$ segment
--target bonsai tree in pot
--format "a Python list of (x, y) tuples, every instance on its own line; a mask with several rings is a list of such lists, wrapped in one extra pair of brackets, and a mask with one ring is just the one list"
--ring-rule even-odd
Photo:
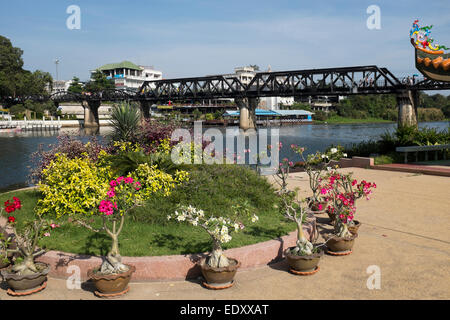
[(245, 202), (241, 205), (233, 205), (231, 213), (228, 217), (216, 217), (214, 216), (206, 217), (204, 211), (191, 206), (183, 206), (172, 215), (167, 216), (168, 220), (174, 219), (178, 222), (187, 222), (194, 226), (199, 227), (206, 231), (211, 238), (212, 242), (212, 247), (211, 254), (206, 258), (200, 261), (202, 272), (206, 280), (205, 286), (216, 289), (224, 289), (232, 286), (235, 274), (241, 263), (235, 259), (226, 257), (223, 253), (222, 244), (230, 242), (232, 239), (231, 233), (244, 229), (244, 220), (250, 220), (253, 222), (257, 222), (259, 218), (254, 213), (253, 216), (247, 202)]
[(127, 213), (132, 209), (140, 204), (139, 190), (141, 189), (141, 184), (130, 177), (119, 177), (109, 182), (110, 187), (105, 197), (100, 203), (94, 214), (100, 216), (102, 220), (102, 226), (99, 228), (95, 228), (84, 219), (76, 219), (75, 222), (85, 227), (94, 232), (105, 232), (111, 239), (111, 247), (108, 253), (100, 267), (88, 271), (88, 276), (93, 280), (97, 290), (96, 294), (102, 296), (122, 294), (128, 291), (128, 284), (131, 278), (132, 273), (136, 270), (134, 266), (123, 264), (119, 249), (119, 237), (123, 229)]
[(331, 148), (324, 153), (318, 152), (309, 155), (305, 158), (304, 153), (306, 149), (295, 145), (291, 145), (291, 149), (295, 152), (300, 155), (304, 169), (309, 178), (310, 188), (313, 194), (309, 203), (309, 207), (311, 211), (319, 213), (325, 210), (327, 203), (327, 199), (324, 193), (323, 182), (323, 176), (330, 168), (330, 162), (334, 160), (338, 160), (345, 155), (336, 148)]
[(290, 220), (296, 223), (297, 229), (297, 237), (296, 246), (286, 249), (285, 253), (287, 260), (292, 272), (299, 275), (307, 275), (312, 274), (318, 271), (318, 265), (320, 258), (323, 254), (323, 250), (320, 249), (320, 246), (314, 246), (305, 235), (303, 228), (303, 224), (306, 220), (310, 200), (303, 199), (302, 201), (296, 201), (297, 194), (297, 190), (280, 193), (280, 200), (281, 202), (280, 211), (286, 219)]
[(5, 202), (5, 209), (2, 208), (1, 212), (4, 216), (3, 210), (7, 212), (8, 226), (14, 236), (14, 246), (9, 246), (13, 237), (9, 237), (3, 245), (7, 257), (14, 253), (14, 265), (2, 271), (2, 275), (10, 288), (7, 293), (14, 295), (18, 292), (22, 295), (34, 293), (39, 291), (45, 288), (48, 273), (50, 270), (50, 265), (34, 261), (36, 257), (45, 253), (45, 249), (38, 249), (39, 241), (44, 237), (50, 236), (50, 230), (60, 226), (52, 222), (37, 216), (33, 221), (23, 221), (19, 227), (18, 219), (12, 214), (22, 208), (20, 199), (13, 197), (13, 204), (9, 200)]
[(357, 229), (361, 224), (353, 219), (356, 212), (356, 201), (364, 196), (368, 201), (370, 196), (377, 184), (363, 180), (359, 182), (352, 177), (352, 173), (342, 174), (335, 170), (327, 174), (328, 186), (324, 187), (329, 191), (331, 203), (328, 209), (335, 214), (334, 233), (333, 241), (331, 238), (327, 245), (331, 251), (350, 251), (353, 245), (354, 240), (357, 236)]

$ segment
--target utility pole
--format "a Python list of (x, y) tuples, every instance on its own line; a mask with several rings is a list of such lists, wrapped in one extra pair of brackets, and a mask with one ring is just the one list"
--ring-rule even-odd
[(58, 65), (60, 62), (61, 61), (57, 58), (56, 60), (55, 58), (56, 73), (56, 80), (59, 80), (58, 73)]

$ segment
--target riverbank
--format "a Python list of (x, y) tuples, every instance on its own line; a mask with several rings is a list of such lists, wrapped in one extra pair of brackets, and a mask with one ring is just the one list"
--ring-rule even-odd
[(382, 123), (396, 123), (396, 121), (384, 120), (386, 119), (378, 118), (368, 118), (360, 119), (350, 118), (338, 116), (334, 116), (329, 118), (325, 121), (314, 120), (315, 125), (316, 124), (361, 124)]

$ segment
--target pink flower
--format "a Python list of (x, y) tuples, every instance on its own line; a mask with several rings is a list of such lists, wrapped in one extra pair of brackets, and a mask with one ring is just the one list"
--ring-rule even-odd
[(121, 183), (124, 179), (124, 177), (122, 176), (120, 177), (119, 177), (116, 179), (118, 183)]
[(99, 207), (99, 211), (103, 213), (108, 216), (113, 214), (113, 205), (110, 201), (104, 200), (102, 200)]
[(116, 185), (117, 187), (117, 181), (116, 180), (112, 180), (110, 183), (110, 185), (113, 189)]
[(107, 192), (107, 196), (110, 198), (112, 198), (116, 196), (116, 194), (114, 188), (112, 188)]
[(327, 195), (328, 190), (326, 188), (322, 188), (321, 190), (321, 194), (325, 195), (326, 193)]
[(319, 211), (323, 209), (323, 207), (321, 203), (320, 205), (319, 203), (318, 208)]
[(53, 223), (49, 226), (53, 229), (54, 229), (61, 226), (58, 225)]
[(47, 233), (44, 233), (45, 238), (46, 237), (50, 237), (50, 233), (49, 232), (45, 232)]
[(133, 178), (129, 177), (125, 177), (127, 178), (124, 178), (124, 182), (128, 184), (134, 183), (133, 182)]

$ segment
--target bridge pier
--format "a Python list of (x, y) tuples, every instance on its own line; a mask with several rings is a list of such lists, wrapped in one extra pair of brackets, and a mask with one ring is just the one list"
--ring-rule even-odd
[(139, 103), (141, 114), (142, 121), (143, 121), (150, 118), (150, 113), (151, 103), (148, 101), (139, 101)]
[(101, 104), (101, 101), (97, 101), (93, 100), (95, 101), (84, 101), (83, 100), (82, 105), (84, 109), (84, 127), (99, 127), (100, 123), (99, 122), (99, 115), (98, 111)]
[(417, 111), (418, 101), (418, 90), (403, 90), (397, 94), (398, 116), (398, 127), (411, 126), (418, 127), (418, 115)]
[(255, 110), (258, 105), (259, 99), (257, 98), (236, 98), (235, 101), (236, 105), (240, 108), (240, 119), (239, 123), (240, 129), (246, 130), (251, 129), (256, 129), (256, 119)]

